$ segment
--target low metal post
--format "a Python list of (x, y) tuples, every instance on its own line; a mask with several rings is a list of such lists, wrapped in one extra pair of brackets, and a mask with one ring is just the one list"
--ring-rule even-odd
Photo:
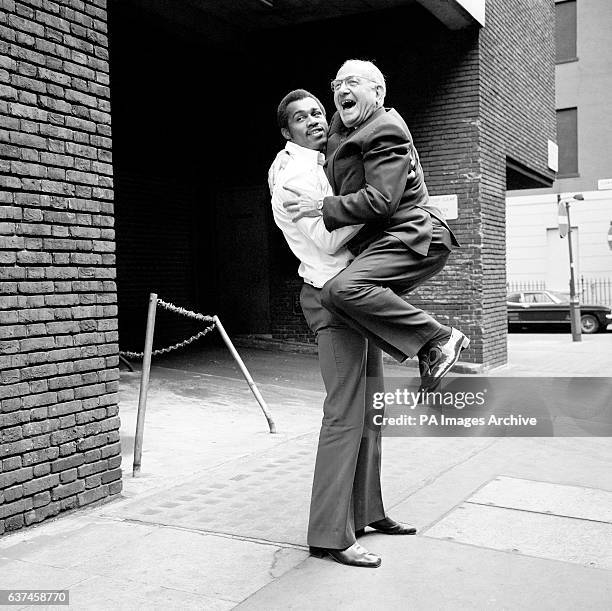
[(270, 433), (276, 433), (276, 427), (271, 415), (268, 410), (267, 406), (256, 385), (228, 335), (218, 317), (215, 315), (213, 319), (220, 334), (238, 365), (253, 394), (258, 402), (267, 420)]
[(157, 304), (157, 294), (150, 294), (147, 321), (144, 352), (139, 397), (135, 438), (133, 466), (133, 478), (140, 472), (144, 429), (147, 396), (149, 383), (151, 360)]

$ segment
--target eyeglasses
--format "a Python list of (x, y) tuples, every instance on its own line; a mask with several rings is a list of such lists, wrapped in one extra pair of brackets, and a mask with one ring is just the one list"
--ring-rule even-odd
[(363, 80), (366, 80), (377, 85), (381, 84), (372, 79), (366, 77), (360, 76), (351, 75), (341, 79), (336, 79), (332, 80), (330, 84), (332, 92), (338, 91), (344, 82), (348, 88), (353, 89), (361, 85)]

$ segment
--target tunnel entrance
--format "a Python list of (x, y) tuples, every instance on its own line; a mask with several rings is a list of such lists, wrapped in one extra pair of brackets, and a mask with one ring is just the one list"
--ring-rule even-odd
[[(142, 343), (148, 293), (154, 292), (167, 301), (205, 313), (218, 314), (232, 333), (269, 333), (270, 254), (272, 229), (266, 188), (267, 165), (280, 143), (274, 128), (273, 93), (263, 95), (257, 60), (238, 48), (230, 31), (224, 36), (209, 36), (204, 21), (192, 30), (172, 16), (137, 3), (110, 2), (111, 77), (118, 270), (118, 291), (121, 349), (133, 349)], [(156, 329), (156, 344), (167, 344), (187, 336), (192, 330), (192, 322), (159, 313), (165, 319)], [(185, 3), (183, 21), (189, 16), (189, 4)], [(213, 31), (216, 21), (207, 25)]]

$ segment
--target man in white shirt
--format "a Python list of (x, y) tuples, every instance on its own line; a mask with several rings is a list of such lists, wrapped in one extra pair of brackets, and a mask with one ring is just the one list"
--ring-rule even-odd
[(310, 193), (317, 200), (333, 193), (322, 167), (328, 127), (323, 107), (315, 96), (304, 90), (291, 91), (281, 102), (278, 111), (279, 128), (288, 142), (269, 170), (269, 180), (274, 218), (292, 251), (300, 261), (298, 273), (305, 280), (299, 299), (308, 325), (316, 335), (321, 371), (327, 393), (315, 467), (307, 541), (314, 556), (329, 555), (338, 562), (354, 566), (377, 567), (381, 562), (380, 557), (366, 550), (355, 541), (367, 526), (388, 534), (414, 534), (416, 529), (398, 523), (385, 516), (380, 485), (380, 429), (366, 422), (372, 403), (372, 393), (383, 391), (382, 351), (321, 305), (321, 287), (346, 267), (353, 257), (344, 244), (362, 228), (351, 225), (328, 233), (321, 217), (304, 217), (295, 222), (283, 205), (297, 191)]

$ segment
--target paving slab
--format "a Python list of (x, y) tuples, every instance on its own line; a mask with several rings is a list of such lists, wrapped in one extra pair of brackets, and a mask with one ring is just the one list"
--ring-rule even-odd
[(52, 567), (11, 558), (0, 557), (0, 588), (11, 590), (26, 590), (30, 589), (53, 590), (69, 589), (75, 585), (87, 579), (90, 575), (78, 569), (71, 569)]
[(531, 512), (466, 503), (459, 506), (432, 527), (425, 531), (425, 536), (456, 541), (472, 545), (514, 552), (526, 555), (581, 564), (587, 566), (599, 568), (612, 569), (612, 525), (603, 523)]
[(290, 572), (253, 595), (236, 608), (242, 611), (308, 610), (333, 609), (403, 611), (407, 609), (429, 611), (433, 609), (550, 610), (570, 609), (609, 610), (612, 599), (611, 571), (583, 567), (579, 565), (524, 556), (425, 537), (393, 537), (376, 534), (369, 539), (368, 548), (382, 555), (383, 560), (380, 568), (373, 570), (342, 566), (331, 561), (310, 558)]
[(88, 574), (115, 578), (119, 575), (121, 579), (154, 587), (161, 587), (233, 602), (240, 601), (303, 561), (307, 554), (303, 551), (230, 538), (170, 528), (158, 528), (153, 532), (120, 549), (114, 549), (91, 558), (77, 565), (76, 569)]
[(466, 502), (556, 515), (600, 522), (606, 522), (612, 524), (612, 492), (604, 490), (574, 486), (570, 486), (538, 481), (505, 477), (498, 477), (471, 496)]
[(111, 553), (118, 548), (123, 548), (154, 531), (155, 527), (111, 521), (94, 517), (90, 514), (87, 519), (74, 520), (74, 516), (67, 520), (59, 520), (48, 525), (56, 528), (40, 528), (27, 534), (31, 536), (21, 538), (15, 537), (6, 538), (0, 551), (0, 556), (9, 559), (13, 559), (60, 569), (72, 568), (104, 553)]
[(32, 606), (23, 608), (28, 611), (41, 611), (45, 609), (51, 609), (59, 611), (72, 609), (94, 611), (132, 611), (139, 610), (148, 611), (157, 609), (161, 610), (226, 611), (235, 607), (235, 602), (218, 599), (212, 597), (194, 594), (171, 588), (160, 586), (153, 586), (129, 580), (115, 579), (97, 576), (93, 576), (70, 588), (70, 606)]

